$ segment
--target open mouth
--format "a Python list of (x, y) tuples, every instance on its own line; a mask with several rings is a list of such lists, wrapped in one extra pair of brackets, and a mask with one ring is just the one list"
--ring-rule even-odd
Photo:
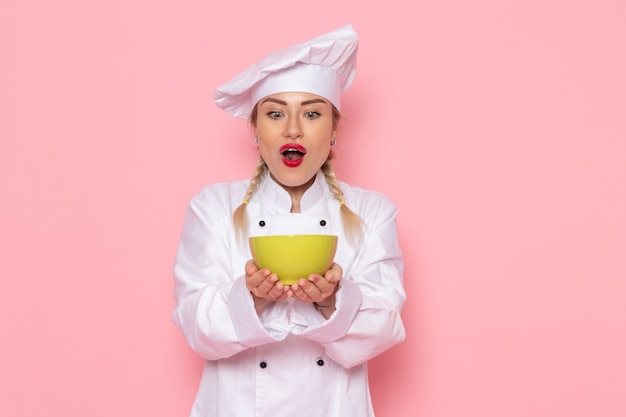
[(287, 148), (289, 149), (285, 149), (282, 153), (283, 157), (291, 161), (295, 161), (301, 159), (305, 154), (304, 152), (298, 149), (292, 148)]
[(286, 166), (295, 168), (301, 164), (306, 154), (306, 150), (303, 146), (299, 144), (292, 143), (283, 145), (280, 149), (280, 154), (281, 152), (283, 162)]

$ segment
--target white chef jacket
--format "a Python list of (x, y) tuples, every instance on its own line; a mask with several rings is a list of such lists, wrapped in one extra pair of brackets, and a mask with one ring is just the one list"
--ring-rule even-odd
[(289, 194), (267, 174), (247, 206), (249, 221), (248, 235), (311, 233), (335, 234), (339, 236), (335, 260), (344, 270), (336, 296), (336, 310), (328, 321), (310, 304), (291, 298), (271, 303), (259, 316), (245, 282), (244, 265), (251, 257), (247, 242), (237, 238), (231, 215), (245, 196), (249, 181), (238, 181), (207, 186), (191, 200), (185, 220), (174, 267), (176, 308), (173, 313), (173, 321), (181, 330), (192, 349), (206, 359), (198, 392), (191, 413), (191, 417), (374, 417), (369, 391), (366, 361), (404, 340), (405, 332), (400, 313), (405, 297), (402, 279), (403, 261), (397, 238), (396, 220), (397, 210), (389, 200), (379, 193), (341, 184), (347, 205), (363, 218), (365, 225), (364, 241), (357, 249), (349, 244), (342, 227), (339, 204), (333, 197), (323, 175), (319, 172), (315, 182), (302, 197), (300, 213), (290, 213), (291, 201)]

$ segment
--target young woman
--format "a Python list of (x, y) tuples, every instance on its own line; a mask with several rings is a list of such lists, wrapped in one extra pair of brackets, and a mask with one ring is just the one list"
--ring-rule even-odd
[[(282, 416), (366, 417), (374, 415), (368, 386), (367, 361), (402, 341), (405, 335), (400, 313), (405, 297), (402, 280), (403, 262), (397, 239), (395, 206), (381, 194), (347, 185), (337, 180), (331, 166), (340, 115), (340, 95), (354, 80), (358, 37), (350, 25), (300, 44), (275, 52), (217, 89), (216, 104), (234, 116), (250, 120), (260, 157), (251, 180), (209, 185), (192, 198), (186, 215), (174, 269), (177, 306), (172, 317), (194, 351), (206, 359), (198, 393), (191, 413), (192, 417), (211, 416), (225, 417)], [(340, 237), (334, 264), (324, 276), (312, 274), (291, 285), (284, 285), (272, 271), (258, 268), (251, 259), (247, 236), (297, 233), (333, 234)]]

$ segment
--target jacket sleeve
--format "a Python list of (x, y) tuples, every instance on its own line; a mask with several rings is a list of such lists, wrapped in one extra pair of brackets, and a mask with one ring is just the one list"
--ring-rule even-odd
[(403, 285), (403, 258), (399, 247), (396, 222), (397, 210), (389, 200), (381, 196), (375, 204), (368, 204), (364, 207), (361, 215), (366, 223), (365, 235), (352, 268), (348, 268), (350, 275), (343, 277), (336, 298), (336, 310), (329, 320), (320, 319), (320, 315), (309, 306), (299, 305), (291, 323), (293, 333), (318, 342), (324, 346), (328, 355), (339, 364), (347, 368), (360, 364), (376, 356), (404, 340), (405, 332), (400, 313), (406, 297)]
[(232, 239), (232, 223), (223, 219), (231, 219), (225, 201), (206, 190), (193, 198), (187, 211), (177, 252), (174, 270), (175, 293), (176, 305), (172, 317), (175, 324), (179, 327), (191, 348), (205, 359), (213, 360), (229, 357), (246, 349), (284, 339), (288, 333), (288, 323), (280, 305), (266, 311), (260, 318), (256, 312), (252, 298), (246, 287), (242, 263), (242, 271), (233, 271), (231, 243)]

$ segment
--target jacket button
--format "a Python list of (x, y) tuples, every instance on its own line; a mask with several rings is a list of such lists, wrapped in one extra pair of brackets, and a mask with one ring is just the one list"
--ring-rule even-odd
[(326, 220), (321, 220), (320, 223), (321, 226), (325, 226), (327, 224)]
[(317, 363), (317, 365), (321, 367), (324, 366), (324, 360), (322, 359), (318, 359), (316, 363)]
[(259, 368), (265, 369), (267, 367), (267, 363), (265, 361), (261, 361), (263, 362), (260, 362), (259, 366), (261, 367)]
[(267, 223), (263, 220), (261, 220), (260, 222), (259, 220), (259, 225), (260, 227), (264, 227), (266, 224)]

